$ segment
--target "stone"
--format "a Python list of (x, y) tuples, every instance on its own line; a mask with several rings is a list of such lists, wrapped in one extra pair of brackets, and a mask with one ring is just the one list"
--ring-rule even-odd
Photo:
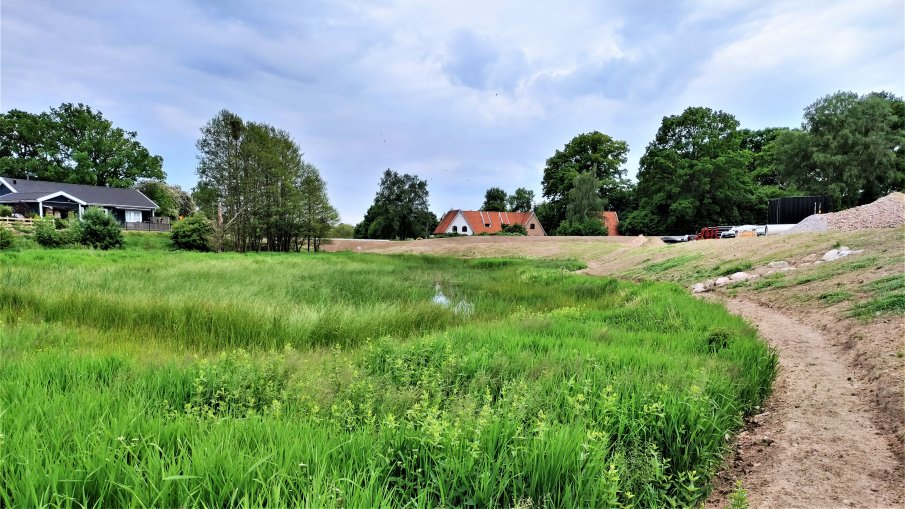
[(721, 278), (717, 278), (715, 282), (715, 286), (724, 286), (730, 282), (730, 279), (726, 277), (719, 277)]
[(815, 262), (818, 258), (818, 254), (810, 254), (801, 259), (802, 264), (803, 263), (811, 263)]
[(704, 281), (703, 284), (706, 290), (708, 290), (712, 289), (715, 283), (715, 280), (711, 279)]
[(772, 269), (783, 269), (789, 267), (789, 266), (788, 262), (784, 261), (772, 261), (768, 263), (768, 267)]
[(740, 272), (733, 273), (730, 277), (730, 281), (743, 281), (748, 280), (750, 276), (745, 272), (742, 271)]
[(834, 261), (840, 258), (841, 257), (840, 252), (838, 249), (832, 249), (824, 254), (822, 258), (822, 261)]
[(703, 283), (698, 283), (694, 284), (692, 289), (692, 293), (702, 293), (706, 291), (705, 286)]

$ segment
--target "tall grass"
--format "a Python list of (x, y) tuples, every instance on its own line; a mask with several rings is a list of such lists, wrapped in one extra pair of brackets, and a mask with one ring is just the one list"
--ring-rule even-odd
[[(296, 256), (67, 251), (23, 251), (0, 256), (0, 506), (238, 506), (425, 507), (448, 506), (652, 507), (695, 505), (707, 495), (710, 477), (726, 449), (725, 435), (739, 428), (742, 415), (761, 403), (775, 374), (776, 358), (750, 327), (717, 305), (692, 299), (679, 286), (631, 283), (572, 275), (577, 263), (343, 255)], [(152, 342), (172, 353), (149, 356), (141, 349)], [(431, 302), (438, 285), (451, 304), (445, 307)]]

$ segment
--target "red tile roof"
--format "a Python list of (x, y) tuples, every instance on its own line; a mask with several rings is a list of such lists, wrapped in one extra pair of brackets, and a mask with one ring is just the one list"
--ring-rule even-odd
[(450, 210), (443, 218), (434, 232), (435, 235), (445, 233), (449, 226), (457, 215), (458, 210)]
[(434, 232), (436, 234), (444, 234), (458, 213), (461, 212), (463, 216), (470, 226), (473, 234), (477, 234), (486, 233), (491, 234), (500, 232), (503, 224), (519, 224), (527, 227), (528, 222), (533, 216), (533, 212), (512, 212), (451, 210), (444, 217)]

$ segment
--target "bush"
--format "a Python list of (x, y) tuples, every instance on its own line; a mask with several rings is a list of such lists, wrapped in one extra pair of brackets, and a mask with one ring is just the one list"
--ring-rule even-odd
[(180, 249), (202, 251), (209, 251), (211, 248), (211, 238), (214, 232), (214, 227), (211, 221), (206, 218), (203, 214), (197, 213), (173, 224), (171, 231), (171, 239), (174, 245)]
[(0, 226), (0, 250), (8, 249), (14, 246), (15, 242), (15, 236), (11, 230), (3, 226)]
[(504, 224), (501, 229), (501, 233), (520, 235), (527, 235), (527, 232), (524, 226), (519, 224)]
[(123, 244), (123, 234), (120, 226), (113, 216), (100, 207), (90, 207), (84, 212), (80, 221), (76, 222), (72, 228), (73, 232), (73, 238), (84, 245), (99, 249), (121, 248)]
[(563, 237), (563, 235), (582, 236), (604, 236), (608, 235), (608, 231), (601, 220), (594, 218), (590, 218), (581, 222), (569, 221), (568, 220), (561, 223), (555, 234)]
[(12, 216), (13, 211), (12, 207), (5, 205), (0, 205), (0, 217), (8, 217)]
[(68, 243), (69, 239), (65, 231), (61, 231), (57, 230), (54, 218), (48, 217), (36, 219), (34, 223), (33, 233), (33, 237), (36, 242), (42, 246), (52, 248), (61, 246)]

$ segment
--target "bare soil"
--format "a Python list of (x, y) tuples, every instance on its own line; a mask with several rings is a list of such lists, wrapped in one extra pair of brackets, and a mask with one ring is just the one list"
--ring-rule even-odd
[(900, 507), (903, 502), (902, 474), (894, 440), (875, 423), (867, 384), (862, 383), (843, 359), (846, 355), (824, 333), (782, 313), (745, 299), (730, 299), (725, 302), (728, 308), (756, 325), (762, 337), (779, 352), (780, 370), (772, 395), (762, 413), (751, 418), (745, 430), (739, 435), (734, 455), (726, 471), (719, 473), (720, 481), (707, 507), (723, 507), (733, 479), (742, 479), (752, 507), (769, 508)]

